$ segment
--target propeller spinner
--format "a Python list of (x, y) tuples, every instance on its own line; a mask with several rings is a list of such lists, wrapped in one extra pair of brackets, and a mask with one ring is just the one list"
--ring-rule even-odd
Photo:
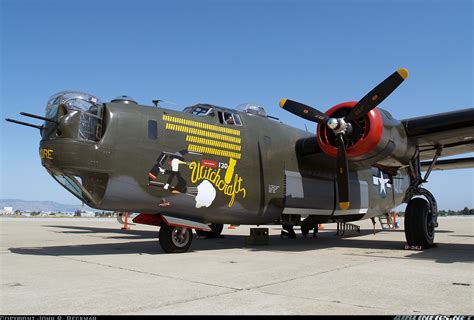
[(375, 108), (397, 88), (408, 76), (408, 71), (404, 67), (396, 71), (379, 84), (362, 98), (351, 110), (347, 115), (341, 118), (332, 118), (320, 111), (304, 104), (288, 99), (282, 99), (280, 102), (280, 107), (296, 115), (309, 121), (315, 122), (321, 125), (326, 126), (332, 130), (336, 136), (337, 152), (337, 178), (339, 202), (339, 207), (344, 210), (349, 208), (350, 204), (349, 193), (349, 185), (348, 164), (346, 152), (346, 142), (352, 131), (352, 126), (350, 122), (358, 119), (364, 116)]

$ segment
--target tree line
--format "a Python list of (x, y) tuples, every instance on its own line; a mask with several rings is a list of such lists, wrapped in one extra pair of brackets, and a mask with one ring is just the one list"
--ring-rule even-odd
[[(466, 216), (473, 215), (474, 217), (474, 208), (471, 208), (465, 207), (461, 210), (456, 211), (454, 210), (438, 210), (438, 216), (449, 216), (460, 215), (464, 216), (465, 214)], [(401, 212), (397, 212), (397, 215), (402, 216), (404, 216), (404, 212), (402, 210)]]

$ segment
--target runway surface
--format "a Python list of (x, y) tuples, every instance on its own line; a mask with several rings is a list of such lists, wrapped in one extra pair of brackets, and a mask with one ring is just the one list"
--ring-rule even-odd
[(276, 314), (474, 314), (473, 284), (474, 278), (474, 218), (460, 217), (440, 218), (436, 238), (437, 247), (426, 251), (404, 251), (405, 239), (403, 230), (382, 231), (377, 223), (377, 234), (373, 234), (371, 220), (361, 222), (361, 235), (351, 231), (342, 236), (335, 236), (335, 224), (327, 224), (317, 238), (303, 238), (298, 230), (298, 238), (294, 240), (280, 238), (280, 226), (270, 226), (270, 246), (245, 246), (245, 239), (251, 227), (241, 226), (234, 230), (224, 228), (224, 239), (194, 239), (190, 252), (182, 254), (163, 254), (157, 239), (157, 228), (135, 224), (130, 231), (122, 231), (115, 219), (57, 218), (12, 218), (0, 217), (0, 314)]

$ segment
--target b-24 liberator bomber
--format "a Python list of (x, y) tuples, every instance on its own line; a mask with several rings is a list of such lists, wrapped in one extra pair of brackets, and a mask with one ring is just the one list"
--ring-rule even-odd
[(66, 189), (89, 206), (97, 209), (139, 213), (133, 222), (159, 226), (159, 243), (165, 252), (186, 252), (193, 240), (192, 229), (202, 235), (216, 236), (220, 234), (224, 224), (245, 225), (281, 224), (291, 237), (295, 237), (294, 226), (300, 226), (304, 235), (321, 223), (358, 221), (382, 215), (402, 203), (407, 203), (404, 224), (407, 245), (428, 248), (433, 244), (437, 222), (437, 205), (434, 196), (422, 186), (433, 169), (474, 168), (474, 158), (439, 160), (440, 157), (472, 152), (474, 148), (474, 108), (396, 121), (388, 111), (376, 107), (407, 78), (408, 70), (400, 68), (358, 101), (339, 103), (324, 113), (304, 104), (288, 99), (280, 100), (282, 108), (304, 119), (318, 123), (316, 134), (291, 127), (268, 115), (262, 107), (250, 105), (235, 110), (209, 104), (198, 104), (187, 107), (181, 112), (160, 107), (158, 99), (153, 106), (140, 105), (125, 95), (104, 104), (91, 94), (70, 91), (57, 93), (48, 100), (45, 117), (21, 112), (25, 116), (43, 120), (45, 124), (39, 125), (8, 119), (12, 122), (38, 128), (41, 134), (39, 150), (42, 164), (51, 176)]

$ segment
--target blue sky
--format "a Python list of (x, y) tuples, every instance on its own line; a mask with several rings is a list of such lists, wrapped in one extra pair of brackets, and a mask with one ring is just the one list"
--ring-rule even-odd
[[(339, 102), (359, 99), (373, 87), (396, 69), (406, 67), (410, 73), (409, 78), (381, 105), (399, 119), (473, 107), (473, 1), (288, 1), (61, 1), (0, 0), (1, 39), (0, 96), (1, 117), (15, 117), (21, 111), (43, 114), (47, 99), (56, 92), (67, 89), (89, 92), (106, 101), (123, 94), (130, 95), (140, 103), (149, 104), (156, 98), (172, 101), (183, 106), (199, 102), (206, 102), (231, 107), (244, 102), (256, 102), (264, 105), (269, 113), (294, 126), (304, 128), (305, 122), (312, 131), (316, 127), (278, 108), (278, 101), (285, 96), (325, 110)], [(76, 199), (50, 178), (40, 164), (38, 153), (39, 133), (35, 130), (0, 121), (1, 182), (0, 197), (58, 201), (65, 203), (79, 203)], [(474, 207), (474, 169), (432, 173), (428, 187), (436, 195), (440, 209)]]

